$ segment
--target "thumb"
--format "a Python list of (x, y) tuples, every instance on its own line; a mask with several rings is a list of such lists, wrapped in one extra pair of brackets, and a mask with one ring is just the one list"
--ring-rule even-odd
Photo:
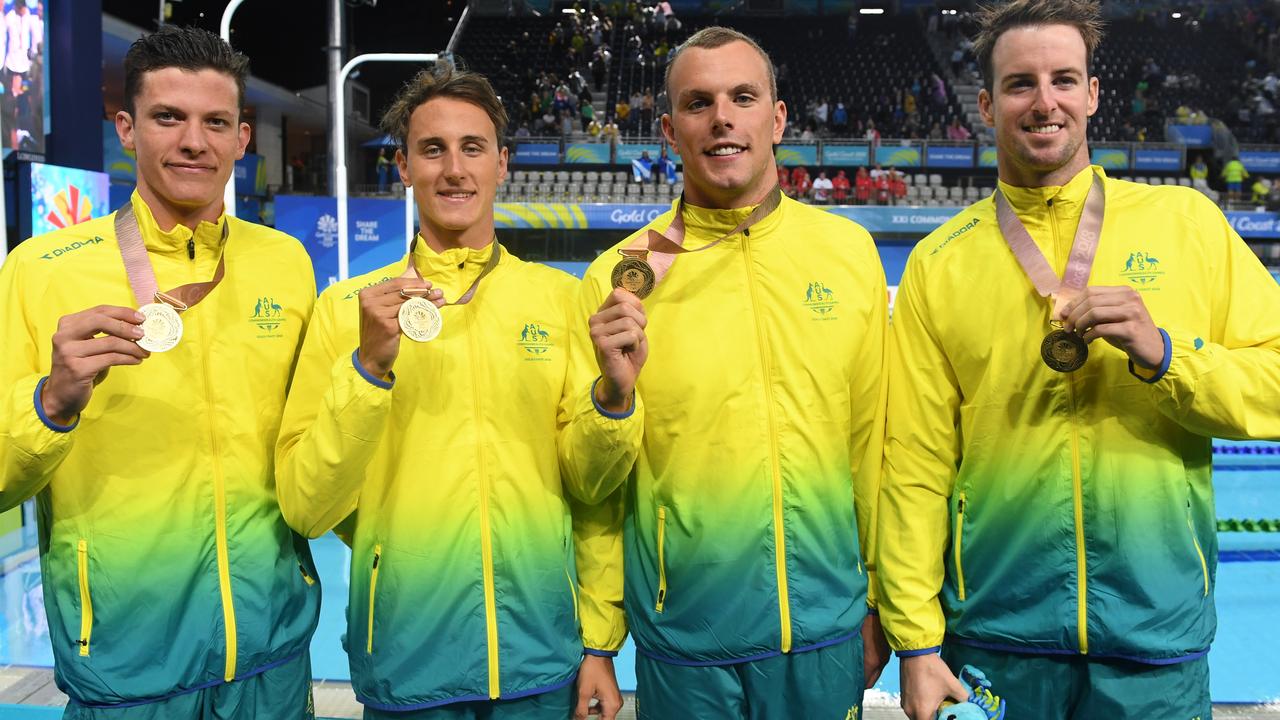
[(948, 680), (947, 682), (949, 697), (960, 702), (966, 702), (969, 698), (970, 692), (963, 683), (960, 682), (958, 678), (948, 672)]

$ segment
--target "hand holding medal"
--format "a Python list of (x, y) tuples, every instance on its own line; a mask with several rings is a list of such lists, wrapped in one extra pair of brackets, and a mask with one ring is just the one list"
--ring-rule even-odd
[(645, 331), (647, 320), (641, 300), (630, 291), (618, 288), (607, 295), (599, 310), (589, 318), (590, 333), (602, 379), (595, 386), (596, 401), (609, 412), (626, 412), (629, 408), (639, 373), (647, 358), (648, 349)]
[(391, 370), (399, 351), (401, 333), (420, 343), (435, 338), (442, 326), (438, 308), (444, 304), (443, 293), (421, 278), (411, 276), (394, 278), (361, 290), (359, 294), (360, 329), (359, 362), (369, 373), (384, 378)]
[(122, 365), (138, 365), (151, 354), (138, 343), (145, 334), (141, 326), (146, 318), (133, 308), (103, 305), (62, 317), (52, 338), (53, 347), (51, 369), (40, 393), (43, 409), (47, 417), (59, 425), (70, 425), (89, 402), (94, 387), (103, 380), (111, 367)]
[(1055, 310), (1055, 319), (1061, 319), (1064, 331), (1079, 339), (1083, 348), (1099, 337), (1127, 354), (1134, 364), (1149, 369), (1156, 369), (1164, 361), (1164, 342), (1139, 293), (1128, 286), (1091, 286)]

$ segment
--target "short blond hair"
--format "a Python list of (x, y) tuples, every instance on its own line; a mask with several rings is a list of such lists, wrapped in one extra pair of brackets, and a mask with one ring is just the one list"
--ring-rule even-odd
[(678, 57), (686, 50), (692, 48), (714, 49), (736, 42), (743, 42), (759, 54), (766, 66), (771, 102), (776, 102), (778, 98), (776, 74), (773, 62), (767, 52), (752, 38), (736, 30), (721, 26), (711, 26), (698, 31), (678, 46), (669, 55), (664, 74), (664, 85), (670, 106), (674, 111), (674, 103), (671, 98), (670, 85), (671, 72)]

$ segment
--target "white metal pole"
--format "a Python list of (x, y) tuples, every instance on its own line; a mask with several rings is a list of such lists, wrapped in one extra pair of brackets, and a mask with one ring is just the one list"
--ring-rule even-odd
[[(231, 42), (230, 31), (231, 19), (236, 10), (244, 0), (230, 0), (222, 15), (220, 26), (220, 36), (229, 46)], [(232, 172), (224, 189), (224, 211), (227, 216), (236, 217), (235, 169), (233, 164)]]
[(405, 184), (405, 196), (406, 252), (411, 247), (415, 236), (414, 228), (416, 211), (412, 185)]
[[(336, 84), (338, 90), (334, 111), (336, 147), (332, 148), (335, 164), (334, 172), (337, 196), (339, 281), (349, 278), (349, 260), (347, 203), (348, 199), (345, 130), (345, 82), (354, 68), (365, 62), (400, 62), (433, 63), (439, 58), (437, 53), (370, 53), (360, 55), (348, 61), (339, 72)], [(409, 203), (413, 202), (410, 194)]]

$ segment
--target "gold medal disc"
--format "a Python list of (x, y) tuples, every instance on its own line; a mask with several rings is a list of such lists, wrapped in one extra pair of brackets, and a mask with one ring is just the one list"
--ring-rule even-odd
[(417, 342), (427, 342), (436, 338), (442, 330), (443, 321), (440, 309), (432, 302), (422, 297), (411, 297), (401, 305), (398, 314), (399, 325), (404, 335)]
[(1068, 373), (1076, 371), (1084, 365), (1088, 356), (1088, 345), (1079, 335), (1059, 329), (1052, 332), (1045, 336), (1041, 346), (1041, 355), (1043, 360), (1048, 367), (1057, 372)]
[(159, 302), (144, 305), (138, 309), (146, 318), (141, 326), (145, 336), (137, 341), (137, 345), (150, 352), (163, 352), (173, 349), (181, 340), (183, 333), (183, 323), (177, 311), (170, 304)]
[(623, 258), (613, 269), (611, 278), (613, 287), (626, 289), (640, 299), (647, 297), (653, 291), (656, 281), (655, 275), (651, 266), (644, 259), (629, 256)]

